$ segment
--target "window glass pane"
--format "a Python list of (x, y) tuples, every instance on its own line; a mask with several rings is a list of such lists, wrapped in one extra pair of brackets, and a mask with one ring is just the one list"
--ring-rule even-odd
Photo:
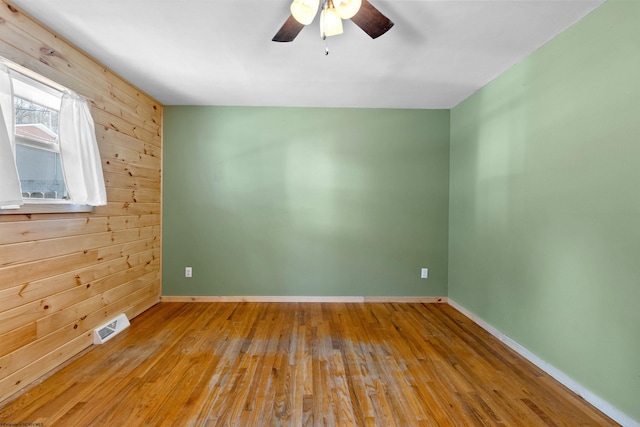
[(56, 143), (58, 130), (58, 111), (50, 109), (18, 97), (14, 97), (15, 109), (16, 135), (48, 143)]
[[(57, 138), (58, 126), (58, 111), (16, 96), (14, 100), (15, 109), (16, 161), (23, 194), (23, 199), (27, 202), (39, 199), (68, 199), (61, 163)], [(32, 88), (34, 92), (38, 92), (38, 88)]]
[(19, 173), (24, 200), (41, 198), (52, 199), (68, 199), (66, 188), (64, 181), (59, 153), (51, 151), (20, 144), (16, 144), (16, 160)]

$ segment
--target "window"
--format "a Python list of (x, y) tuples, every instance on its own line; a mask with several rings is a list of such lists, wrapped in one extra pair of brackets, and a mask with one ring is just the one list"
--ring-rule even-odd
[(71, 203), (65, 183), (60, 154), (60, 148), (58, 138), (58, 118), (62, 92), (42, 84), (21, 74), (11, 72), (14, 94), (13, 98), (15, 116), (15, 148), (16, 164), (20, 180), (22, 197), (25, 203), (52, 202), (62, 202)]
[(93, 121), (86, 100), (74, 93), (30, 71), (0, 58), (0, 213), (19, 213), (84, 211), (91, 210), (91, 206), (106, 205), (106, 192)]

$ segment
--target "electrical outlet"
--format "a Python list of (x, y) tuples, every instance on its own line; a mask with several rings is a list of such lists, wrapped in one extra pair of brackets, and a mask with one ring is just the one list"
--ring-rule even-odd
[(425, 279), (428, 278), (428, 268), (422, 268), (421, 271), (421, 278)]
[(185, 267), (185, 277), (187, 278), (191, 278), (192, 276), (192, 267)]

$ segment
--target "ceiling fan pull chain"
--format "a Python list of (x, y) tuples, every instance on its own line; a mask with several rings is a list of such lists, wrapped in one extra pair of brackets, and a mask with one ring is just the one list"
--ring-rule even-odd
[(326, 37), (324, 38), (325, 42), (325, 56), (327, 56), (329, 54), (328, 41)]

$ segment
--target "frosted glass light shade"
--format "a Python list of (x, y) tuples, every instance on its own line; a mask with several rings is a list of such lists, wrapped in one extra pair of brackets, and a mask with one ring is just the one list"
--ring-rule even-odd
[(319, 0), (293, 0), (290, 9), (292, 16), (301, 24), (306, 25), (310, 24), (313, 20), (316, 14), (319, 7)]
[(324, 8), (321, 13), (320, 26), (321, 37), (326, 37), (341, 34), (343, 33), (342, 20), (334, 7)]
[(363, 0), (334, 0), (335, 8), (342, 19), (349, 19), (356, 15), (356, 14), (360, 9)]

